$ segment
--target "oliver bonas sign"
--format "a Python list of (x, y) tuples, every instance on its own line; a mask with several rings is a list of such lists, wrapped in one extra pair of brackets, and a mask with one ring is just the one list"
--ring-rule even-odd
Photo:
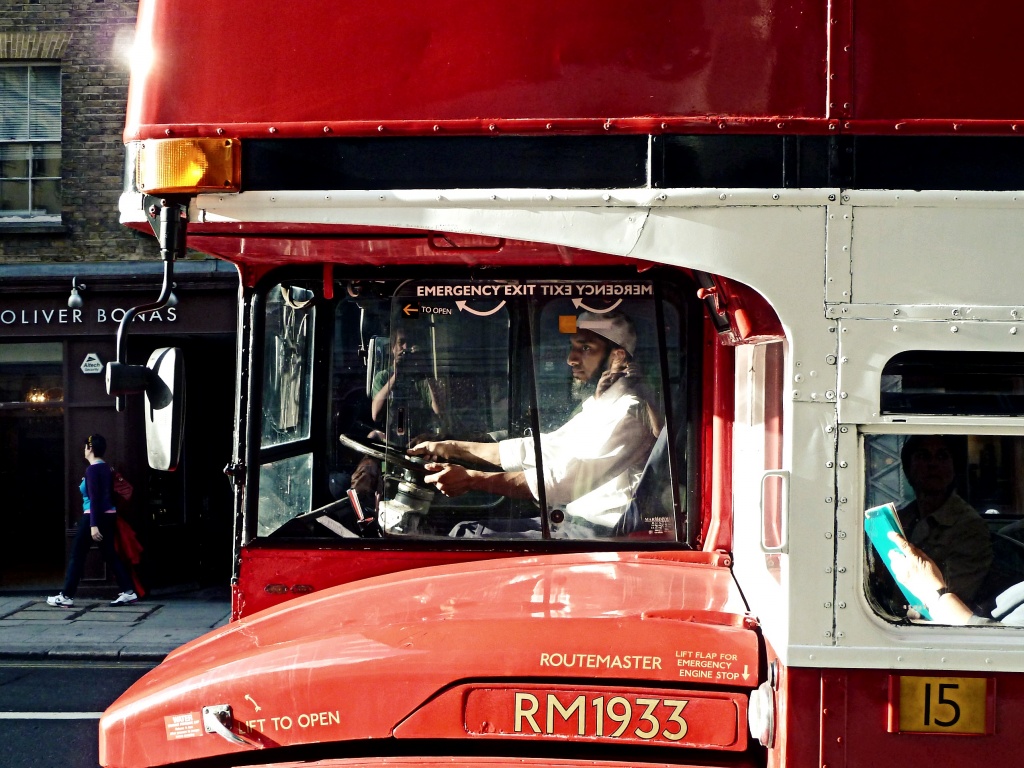
[[(129, 308), (94, 305), (72, 309), (47, 302), (20, 302), (18, 308), (12, 308), (8, 302), (0, 302), (0, 335), (76, 335), (114, 333)], [(169, 307), (162, 310), (140, 313), (134, 319), (133, 326), (139, 331), (143, 331), (143, 323), (150, 331), (171, 330), (182, 323), (181, 307)]]
[[(88, 322), (90, 310), (82, 309), (38, 309), (0, 310), (0, 322), (4, 325), (46, 325), (55, 324), (59, 325), (80, 324)], [(134, 318), (135, 321), (164, 322), (175, 322), (177, 317), (176, 307), (168, 307), (163, 310), (141, 313)], [(95, 315), (92, 319), (96, 324), (109, 322), (120, 323), (128, 310), (124, 308), (107, 309), (99, 307), (92, 311)]]

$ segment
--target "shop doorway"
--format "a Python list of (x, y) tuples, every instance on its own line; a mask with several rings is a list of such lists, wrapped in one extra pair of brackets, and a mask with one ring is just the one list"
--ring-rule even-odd
[(0, 590), (39, 590), (60, 582), (64, 571), (64, 532), (67, 489), (65, 459), (63, 368), (63, 346), (60, 342), (0, 344), (0, 484), (4, 497), (4, 536), (0, 538)]

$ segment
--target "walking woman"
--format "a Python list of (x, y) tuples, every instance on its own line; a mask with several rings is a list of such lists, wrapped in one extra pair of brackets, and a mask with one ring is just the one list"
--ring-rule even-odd
[(111, 468), (102, 458), (106, 451), (106, 440), (102, 435), (94, 434), (85, 440), (84, 457), (89, 463), (80, 487), (83, 497), (83, 514), (78, 523), (63, 590), (57, 595), (46, 599), (50, 606), (67, 607), (73, 606), (78, 584), (83, 574), (87, 556), (93, 541), (97, 542), (107, 564), (113, 571), (121, 592), (109, 605), (123, 605), (133, 603), (138, 599), (128, 571), (117, 555), (115, 547), (117, 515), (113, 499), (113, 483)]

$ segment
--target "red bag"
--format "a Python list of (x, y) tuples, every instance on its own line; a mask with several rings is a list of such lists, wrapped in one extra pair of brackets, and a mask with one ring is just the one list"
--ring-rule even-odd
[(123, 476), (119, 471), (111, 466), (112, 482), (112, 490), (117, 499), (126, 503), (131, 500), (133, 493), (133, 487)]
[(137, 594), (141, 597), (145, 595), (146, 591), (141, 582), (137, 569), (140, 562), (143, 548), (138, 539), (133, 528), (125, 521), (121, 515), (117, 515), (116, 528), (115, 549), (121, 557), (128, 565), (131, 577)]

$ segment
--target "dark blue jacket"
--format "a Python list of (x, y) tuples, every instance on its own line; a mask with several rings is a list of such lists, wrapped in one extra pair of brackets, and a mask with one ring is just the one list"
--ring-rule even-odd
[(92, 527), (98, 525), (96, 514), (116, 511), (113, 499), (112, 484), (112, 475), (109, 465), (102, 461), (89, 465), (86, 469), (85, 474), (86, 494), (90, 501), (89, 515)]

